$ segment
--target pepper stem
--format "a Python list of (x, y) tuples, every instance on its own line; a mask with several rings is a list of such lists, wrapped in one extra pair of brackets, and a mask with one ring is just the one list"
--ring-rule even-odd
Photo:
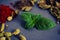
[(19, 10), (15, 10), (15, 13), (18, 14), (19, 12)]
[(2, 25), (0, 31), (1, 32), (3, 32), (5, 27), (5, 23), (2, 23)]

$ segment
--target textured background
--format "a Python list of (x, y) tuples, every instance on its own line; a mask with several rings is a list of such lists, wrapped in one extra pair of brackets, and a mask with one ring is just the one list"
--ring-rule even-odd
[[(39, 31), (35, 29), (35, 28), (31, 30), (27, 30), (22, 27), (20, 22), (21, 22), (20, 16), (19, 16), (21, 13), (20, 11), (19, 15), (14, 19), (12, 20), (14, 21), (8, 22), (5, 23), (9, 25), (9, 26), (8, 30), (4, 30), (7, 31), (12, 31), (17, 28), (20, 28), (22, 34), (26, 36), (27, 40), (60, 40), (60, 34), (58, 33), (60, 29), (60, 24), (57, 24), (56, 27), (50, 30), (43, 31), (41, 30)], [(56, 21), (53, 19), (55, 18), (51, 16), (48, 11), (40, 9), (35, 5), (32, 9), (31, 12), (33, 12), (35, 15), (37, 13), (42, 15), (43, 16), (47, 18), (49, 18), (54, 21)], [(0, 4), (2, 4), (10, 6), (12, 8), (10, 4), (11, 2), (13, 3), (18, 0), (0, 0)], [(19, 40), (17, 38), (12, 36), (12, 38), (11, 36), (12, 40)]]

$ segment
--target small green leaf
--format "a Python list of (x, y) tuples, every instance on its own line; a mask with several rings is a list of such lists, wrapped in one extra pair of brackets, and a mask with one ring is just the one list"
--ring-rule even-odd
[(31, 29), (34, 28), (35, 25), (37, 29), (40, 30), (45, 30), (50, 29), (54, 27), (55, 27), (56, 24), (54, 24), (56, 23), (51, 20), (47, 18), (42, 17), (40, 14), (34, 15), (33, 13), (29, 12), (23, 12), (21, 15), (23, 20), (26, 22), (25, 28), (27, 29)]
[(39, 30), (45, 30), (53, 28), (56, 26), (55, 22), (54, 22), (51, 20), (47, 18), (41, 17), (36, 24), (36, 28)]

